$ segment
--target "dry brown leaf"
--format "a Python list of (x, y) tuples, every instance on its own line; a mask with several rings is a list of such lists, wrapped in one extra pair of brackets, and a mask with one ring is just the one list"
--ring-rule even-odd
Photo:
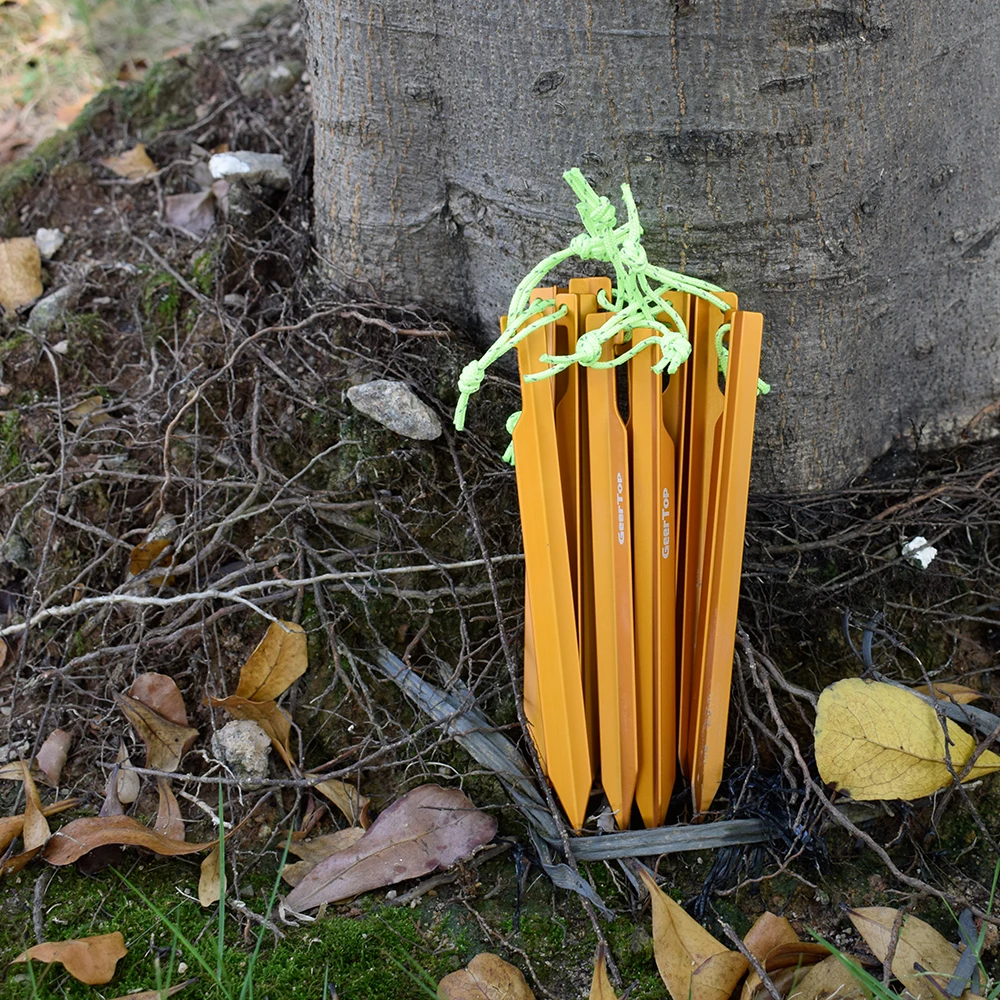
[(30, 762), (21, 759), (15, 759), (0, 765), (0, 780), (23, 781), (23, 766), (28, 766), (33, 779), (44, 784), (50, 784), (49, 780), (42, 770)]
[(272, 622), (263, 638), (242, 667), (236, 696), (250, 700), (261, 702), (275, 700), (307, 669), (308, 663), (306, 635), (302, 626), (292, 622)]
[(97, 985), (108, 983), (114, 976), (117, 962), (127, 954), (123, 936), (120, 931), (107, 934), (59, 942), (46, 942), (34, 946), (13, 959), (13, 963), (24, 962), (30, 959), (49, 964), (55, 962), (61, 963), (69, 974), (84, 984)]
[(203, 860), (201, 865), (198, 892), (199, 903), (204, 907), (212, 906), (220, 900), (220, 890), (224, 890), (225, 884), (225, 877), (221, 870), (221, 849), (217, 845)]
[(43, 291), (41, 280), (41, 258), (36, 242), (31, 238), (14, 238), (0, 241), (0, 304), (9, 313), (24, 305), (31, 303), (41, 295)]
[(50, 829), (46, 819), (38, 792), (28, 766), (22, 762), (22, 768), (25, 796), (25, 809), (23, 827), (21, 835), (26, 852), (42, 846), (47, 842), (50, 836)]
[[(6, 850), (10, 845), (22, 832), (25, 818), (24, 813), (13, 816), (0, 818), (0, 853)], [(43, 815), (47, 817), (63, 812), (79, 804), (83, 800), (76, 798), (59, 801), (42, 809)]]
[(67, 759), (69, 749), (72, 743), (72, 734), (65, 730), (56, 729), (46, 739), (36, 755), (35, 762), (53, 785), (58, 785), (62, 769)]
[(765, 961), (765, 969), (769, 972), (787, 968), (794, 968), (813, 965), (829, 955), (829, 950), (823, 944), (797, 941), (776, 945), (767, 955)]
[(37, 846), (31, 849), (7, 858), (0, 862), (0, 876), (6, 876), (15, 874), (20, 871), (41, 852), (42, 846)]
[(786, 944), (797, 944), (799, 940), (798, 936), (787, 919), (766, 911), (756, 921), (744, 938), (744, 946), (763, 964), (770, 951), (779, 945)]
[(143, 703), (127, 695), (115, 694), (115, 698), (133, 727), (147, 745), (146, 767), (156, 770), (171, 772), (176, 770), (181, 760), (193, 744), (199, 732), (191, 727), (180, 726), (164, 717)]
[(384, 810), (353, 847), (339, 851), (318, 864), (285, 899), (285, 907), (294, 912), (303, 912), (326, 903), (353, 897), (376, 888), (421, 876), (465, 858), (492, 839), (496, 831), (496, 819), (480, 811), (459, 789), (427, 785), (410, 791)]
[[(916, 1000), (937, 1000), (941, 994), (932, 987), (931, 977), (944, 987), (954, 972), (960, 957), (956, 948), (931, 926), (913, 916), (904, 915), (891, 964), (891, 971)], [(878, 960), (885, 961), (891, 945), (895, 923), (899, 910), (887, 907), (870, 907), (847, 911), (851, 921)], [(924, 971), (917, 971), (918, 964)]]
[(106, 405), (103, 397), (99, 395), (94, 395), (69, 408), (65, 414), (67, 419), (77, 427), (88, 419), (90, 426), (97, 426), (109, 422), (111, 418), (108, 413), (98, 412)]
[(610, 982), (607, 972), (605, 951), (603, 944), (599, 951), (589, 996), (589, 1000), (617, 1000), (617, 996)]
[(984, 696), (981, 692), (965, 685), (951, 683), (937, 682), (933, 684), (927, 684), (916, 687), (915, 691), (931, 697), (960, 704), (969, 704)]
[(147, 153), (144, 144), (139, 143), (134, 147), (114, 157), (103, 158), (99, 161), (118, 176), (130, 180), (141, 180), (156, 173), (157, 169)]
[(307, 840), (299, 841), (292, 841), (289, 846), (289, 852), (304, 860), (309, 861), (315, 864), (336, 852), (352, 846), (364, 835), (364, 830), (358, 827), (351, 827)]
[(0, 667), (2, 667), (6, 661), (8, 651), (8, 647), (6, 642), (0, 637)]
[(351, 827), (307, 841), (292, 842), (288, 850), (303, 859), (298, 862), (285, 865), (282, 870), (282, 878), (292, 887), (296, 887), (311, 870), (321, 861), (335, 853), (352, 847), (364, 834), (364, 830), (359, 827)]
[[(121, 743), (119, 747), (117, 758), (117, 766), (115, 772), (115, 785), (114, 796), (118, 803), (118, 808), (117, 812), (110, 811), (106, 814), (123, 814), (122, 804), (130, 804), (138, 799), (141, 789), (141, 781), (139, 776), (131, 765), (125, 745)], [(110, 788), (106, 794), (105, 805), (109, 804)], [(113, 810), (115, 805), (111, 804), (108, 810)], [(100, 814), (105, 815), (104, 805)]]
[(138, 675), (128, 693), (130, 697), (141, 702), (174, 724), (184, 727), (188, 726), (188, 719), (182, 694), (173, 679), (167, 675), (153, 672)]
[(142, 847), (162, 856), (181, 856), (207, 850), (216, 845), (217, 841), (194, 843), (167, 838), (146, 827), (132, 817), (122, 816), (88, 817), (71, 821), (50, 837), (43, 854), (44, 860), (56, 866), (71, 864), (96, 848), (111, 844)]
[(337, 806), (350, 823), (358, 825), (367, 829), (371, 821), (369, 815), (370, 798), (361, 794), (356, 787), (336, 779), (328, 779), (313, 786), (314, 790), (322, 794)]
[(167, 780), (158, 776), (157, 781), (159, 800), (157, 816), (153, 827), (156, 832), (172, 840), (185, 841), (185, 828), (178, 802)]
[[(654, 953), (658, 970), (673, 1000), (728, 1000), (748, 965), (747, 960), (739, 953), (727, 949), (687, 914), (680, 905), (663, 892), (647, 872), (641, 871), (641, 875), (650, 893), (652, 913)], [(721, 961), (709, 961), (722, 955)]]
[(153, 989), (137, 993), (133, 993), (113, 998), (111, 1000), (161, 1000), (172, 996), (188, 986), (196, 982), (197, 978), (192, 978), (166, 989), (161, 990)]
[(196, 238), (202, 237), (214, 228), (215, 220), (216, 199), (214, 191), (210, 188), (206, 188), (196, 193), (185, 193), (167, 196), (164, 200), (164, 221)]
[[(169, 551), (172, 543), (170, 539), (152, 539), (140, 543), (133, 547), (130, 555), (129, 574), (135, 576), (140, 574), (155, 566), (166, 566), (172, 564), (172, 555)], [(175, 579), (173, 575), (152, 576), (149, 581), (150, 585), (156, 587), (166, 585), (172, 585)]]
[(271, 740), (273, 746), (289, 768), (295, 767), (289, 750), (289, 743), (291, 728), (291, 718), (273, 701), (254, 701), (234, 695), (223, 699), (209, 698), (208, 702), (214, 707), (223, 708), (237, 720), (250, 720), (256, 722)]
[[(829, 685), (819, 696), (815, 726), (815, 753), (817, 766), (823, 780), (851, 794), (854, 799), (864, 801), (895, 799), (912, 800), (922, 798), (952, 783), (953, 778), (945, 760), (950, 759), (954, 772), (959, 774), (977, 746), (973, 737), (949, 720), (940, 721), (934, 707), (907, 689), (884, 683), (851, 678)], [(988, 750), (982, 753), (964, 780), (969, 781), (1000, 769), (1000, 756)]]
[(534, 995), (528, 986), (520, 970), (491, 953), (480, 953), (469, 962), (466, 968), (447, 975), (439, 982), (437, 993), (439, 1000), (534, 1000)]
[(796, 1000), (865, 1000), (867, 993), (838, 957), (834, 955), (829, 956), (811, 968), (798, 985)]

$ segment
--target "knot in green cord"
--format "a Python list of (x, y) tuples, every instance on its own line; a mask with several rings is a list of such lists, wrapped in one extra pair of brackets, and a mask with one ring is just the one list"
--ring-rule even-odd
[(464, 367), (458, 379), (458, 390), (464, 395), (471, 395), (475, 393), (480, 389), (485, 376), (485, 370), (478, 359), (471, 362)]
[(603, 342), (599, 336), (600, 330), (586, 332), (579, 337), (576, 344), (576, 349), (573, 356), (577, 362), (585, 366), (590, 366), (601, 359), (603, 348)]

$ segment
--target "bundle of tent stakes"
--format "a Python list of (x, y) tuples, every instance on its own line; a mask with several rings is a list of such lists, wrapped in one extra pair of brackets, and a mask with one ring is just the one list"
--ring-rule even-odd
[[(722, 780), (756, 400), (767, 387), (758, 380), (763, 317), (737, 309), (737, 297), (707, 283), (648, 264), (640, 239), (642, 231), (628, 185), (621, 186), (628, 217), (620, 227), (609, 200), (596, 195), (578, 170), (564, 175), (578, 196), (585, 232), (537, 266), (518, 287), (493, 348), (463, 371), (456, 427), (463, 428), (468, 397), (478, 389), (487, 365), (516, 347), (521, 378), (522, 410), (510, 420), (525, 556), (524, 708), (543, 767), (573, 827), (582, 827), (597, 775), (619, 828), (629, 828), (634, 805), (646, 827), (663, 825), (679, 768), (690, 781), (695, 813), (707, 812)], [(545, 276), (570, 256), (607, 262), (616, 278), (575, 278), (564, 288), (540, 285)]]

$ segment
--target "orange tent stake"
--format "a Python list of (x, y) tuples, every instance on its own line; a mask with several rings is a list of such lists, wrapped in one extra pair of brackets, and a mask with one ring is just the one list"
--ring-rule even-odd
[(705, 563), (695, 651), (695, 674), (700, 680), (697, 708), (691, 719), (692, 792), (695, 810), (700, 814), (708, 810), (722, 780), (744, 541), (763, 319), (760, 313), (733, 312), (731, 316), (730, 351), (723, 416), (719, 423), (719, 445), (711, 487), (711, 511), (705, 546)]
[[(618, 410), (615, 370), (589, 368), (586, 373), (588, 413), (593, 560), (599, 702), (600, 758), (602, 785), (620, 829), (629, 827), (637, 770), (636, 704), (632, 590), (630, 487), (627, 432)], [(586, 317), (587, 331), (598, 329), (609, 316), (600, 312)], [(605, 342), (602, 360), (613, 360), (613, 345)]]
[(538, 710), (544, 742), (541, 747), (548, 775), (573, 827), (579, 828), (583, 822), (593, 779), (583, 697), (566, 520), (560, 478), (552, 380), (530, 383), (522, 379), (546, 367), (538, 359), (547, 351), (549, 331), (544, 326), (521, 341), (517, 347), (522, 383), (522, 413), (513, 433), (517, 481), (527, 575), (530, 582), (530, 610)]
[[(706, 301), (695, 298), (691, 327), (692, 355), (681, 371), (687, 370), (687, 421), (683, 478), (684, 500), (681, 559), (680, 602), (680, 630), (679, 732), (678, 743), (681, 770), (687, 776), (691, 777), (693, 738), (690, 719), (698, 695), (698, 678), (694, 671), (695, 639), (701, 598), (713, 457), (716, 452), (717, 425), (723, 411), (724, 397), (718, 386), (718, 366), (713, 335), (723, 321), (721, 312)], [(738, 302), (736, 295), (728, 293), (715, 293), (735, 310)]]
[[(629, 363), (631, 389), (629, 422), (633, 515), (633, 584), (638, 712), (638, 768), (635, 800), (647, 829), (659, 826), (665, 821), (676, 773), (677, 745), (676, 608), (678, 499), (675, 443), (668, 422), (678, 431), (678, 402), (683, 402), (681, 371), (671, 381), (671, 388), (664, 392), (663, 377), (650, 370), (655, 358), (651, 352), (640, 354)], [(688, 295), (673, 292), (669, 297), (675, 310), (687, 321)], [(642, 340), (649, 331), (633, 330), (633, 341)]]

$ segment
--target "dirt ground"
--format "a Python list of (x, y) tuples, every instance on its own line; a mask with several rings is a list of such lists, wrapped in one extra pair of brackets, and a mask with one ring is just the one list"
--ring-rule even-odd
[[(472, 692), (477, 708), (522, 747), (509, 668), (523, 621), (523, 583), (514, 474), (501, 461), (506, 415), (517, 406), (517, 383), (502, 373), (490, 377), (473, 407), (469, 431), (427, 444), (403, 439), (355, 412), (345, 398), (348, 386), (377, 377), (404, 379), (448, 421), (459, 371), (479, 349), (439, 317), (339, 297), (310, 243), (312, 154), (307, 74), (286, 91), (248, 95), (247, 73), (279, 64), (302, 70), (303, 27), (291, 8), (154, 68), (141, 83), (100, 95), (69, 130), (0, 174), (0, 234), (27, 237), (40, 227), (61, 230), (67, 239), (44, 270), (46, 290), (73, 289), (65, 318), (40, 333), (22, 316), (0, 317), (0, 628), (12, 627), (0, 673), (0, 748), (11, 759), (31, 756), (56, 726), (75, 737), (59, 792), (83, 800), (74, 815), (94, 815), (121, 744), (137, 767), (145, 755), (113, 699), (145, 671), (174, 678), (200, 738), (184, 763), (181, 804), (191, 841), (210, 838), (218, 788), (210, 735), (227, 720), (205, 700), (234, 692), (239, 669), (267, 626), (254, 608), (306, 627), (310, 669), (290, 693), (299, 769), (327, 768), (371, 797), (373, 813), (428, 780), (459, 784), (478, 806), (497, 814), (505, 853), (409, 895), (407, 907), (382, 892), (336, 907), (314, 926), (266, 929), (256, 996), (320, 997), (325, 976), (345, 997), (417, 996), (485, 948), (521, 966), (540, 997), (584, 996), (598, 938), (580, 899), (540, 875), (525, 819), (495, 777), (449, 740), (370, 664), (388, 646), (433, 685)], [(954, 938), (946, 905), (985, 908), (996, 859), (1000, 791), (990, 779), (928, 801), (839, 813), (814, 777), (811, 697), (832, 681), (870, 668), (897, 679), (959, 681), (983, 690), (989, 710), (1000, 696), (996, 537), (1000, 516), (1000, 447), (987, 444), (941, 456), (899, 451), (843, 492), (751, 499), (729, 760), (734, 763), (715, 818), (761, 818), (773, 836), (767, 846), (646, 859), (706, 921), (743, 931), (767, 907), (844, 945), (854, 943), (838, 905), (905, 904)], [(5, 880), (0, 951), (6, 961), (41, 937), (125, 928), (131, 950), (118, 991), (151, 987), (150, 965), (171, 955), (173, 935), (114, 874), (43, 869), (37, 862)], [(234, 976), (246, 964), (278, 865), (283, 832), (309, 821), (325, 832), (344, 822), (272, 760), (272, 785), (251, 792), (224, 784), (226, 820), (247, 823), (232, 839), (231, 963)], [(249, 189), (198, 239), (171, 224), (167, 198), (204, 190), (209, 153), (223, 149), (281, 153), (290, 173), (290, 190)], [(600, 922), (631, 998), (666, 996), (652, 960), (649, 917), (624, 865), (599, 862), (582, 870), (616, 915)], [(197, 862), (132, 855), (122, 872), (191, 935), (211, 940), (213, 915), (196, 904)], [(172, 541), (170, 576), (129, 576), (133, 547), (152, 538)], [(142, 141), (157, 171), (142, 181), (123, 180), (100, 163)], [(900, 559), (900, 543), (920, 533), (941, 551), (927, 571)], [(54, 973), (38, 996), (91, 995)], [(157, 812), (156, 785), (147, 781), (134, 813), (147, 819)], [(16, 811), (20, 785), (0, 788), (2, 815)], [(685, 790), (679, 789), (668, 821), (688, 819)], [(12, 995), (33, 995), (25, 976), (7, 973)], [(242, 602), (219, 596), (241, 586)]]

